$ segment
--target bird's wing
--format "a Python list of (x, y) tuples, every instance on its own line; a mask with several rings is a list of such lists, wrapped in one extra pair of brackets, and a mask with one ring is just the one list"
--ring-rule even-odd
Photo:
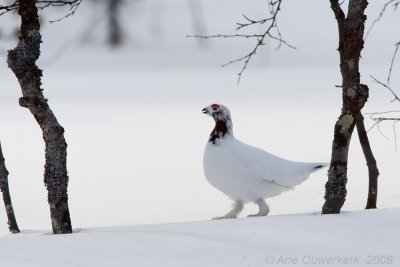
[(249, 173), (252, 173), (254, 177), (258, 179), (260, 178), (267, 183), (283, 187), (287, 189), (292, 189), (307, 178), (312, 171), (309, 171), (310, 167), (303, 163), (292, 162), (274, 155), (258, 148), (248, 145), (237, 140), (233, 140), (231, 144), (227, 148), (227, 152), (234, 160), (236, 164), (240, 164), (243, 168), (247, 169)]

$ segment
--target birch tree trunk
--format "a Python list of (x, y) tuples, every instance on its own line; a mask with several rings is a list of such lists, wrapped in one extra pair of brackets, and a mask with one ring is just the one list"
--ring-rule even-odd
[(41, 128), (45, 145), (45, 162), (44, 181), (48, 191), (48, 202), (50, 206), (50, 211), (53, 233), (58, 234), (71, 233), (72, 229), (68, 204), (68, 195), (67, 191), (68, 183), (68, 177), (66, 165), (67, 151), (67, 144), (64, 137), (64, 130), (57, 120), (49, 106), (47, 99), (42, 95), (41, 82), (42, 70), (37, 67), (36, 62), (40, 55), (40, 46), (41, 42), (40, 26), (38, 18), (38, 12), (35, 0), (19, 1), (19, 8), (18, 12), (21, 18), (21, 35), (18, 43), (16, 47), (8, 52), (7, 62), (9, 67), (15, 74), (19, 82), (22, 92), (22, 96), (19, 100), (20, 106), (28, 108)]
[(1, 143), (0, 144), (0, 189), (3, 195), (3, 199), (5, 207), (8, 220), (9, 229), (11, 233), (19, 233), (20, 231), (17, 224), (14, 211), (12, 204), (11, 197), (9, 190), (8, 179), (8, 172), (5, 165), (5, 160), (2, 152)]
[[(332, 146), (332, 153), (330, 167), (328, 171), (328, 180), (325, 187), (325, 202), (322, 209), (322, 214), (339, 213), (345, 201), (347, 192), (346, 190), (348, 157), (349, 147), (351, 137), (361, 110), (364, 106), (368, 99), (369, 93), (369, 88), (365, 85), (360, 83), (359, 62), (364, 43), (363, 39), (366, 17), (364, 13), (368, 4), (368, 0), (349, 0), (348, 13), (346, 17), (339, 3), (339, 0), (330, 0), (331, 6), (338, 24), (339, 38), (340, 67), (342, 78), (342, 111), (335, 125), (334, 132), (334, 138)], [(358, 120), (358, 123), (363, 125), (363, 120)]]
[(121, 0), (109, 0), (108, 12), (109, 28), (109, 32), (108, 41), (110, 45), (115, 47), (121, 45), (122, 43), (122, 39), (123, 35), (120, 23), (120, 20), (119, 15), (122, 2)]

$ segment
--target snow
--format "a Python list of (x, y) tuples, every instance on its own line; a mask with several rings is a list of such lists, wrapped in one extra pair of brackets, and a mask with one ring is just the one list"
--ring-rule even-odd
[[(334, 124), (340, 112), (341, 90), (335, 87), (341, 81), (338, 65), (336, 26), (328, 2), (318, 0), (285, 2), (280, 23), (284, 36), (298, 47), (297, 51), (284, 48), (275, 52), (275, 44), (268, 44), (251, 63), (238, 86), (236, 74), (242, 65), (218, 68), (223, 63), (245, 54), (252, 45), (244, 41), (214, 40), (206, 50), (200, 50), (196, 40), (186, 38), (192, 31), (184, 0), (164, 0), (163, 20), (158, 23), (166, 30), (159, 43), (148, 30), (152, 18), (145, 7), (155, 6), (156, 0), (145, 0), (136, 10), (141, 15), (126, 23), (134, 28), (127, 46), (118, 51), (113, 51), (101, 44), (102, 23), (92, 30), (96, 40), (85, 44), (79, 42), (94, 14), (101, 14), (98, 9), (82, 8), (72, 17), (59, 23), (43, 25), (43, 49), (39, 66), (44, 69), (43, 83), (44, 93), (66, 133), (68, 145), (68, 158), (70, 209), (75, 234), (63, 236), (50, 236), (51, 226), (46, 192), (43, 182), (44, 149), (40, 130), (27, 110), (18, 106), (20, 91), (17, 80), (5, 63), (5, 50), (15, 46), (15, 42), (0, 40), (0, 137), (8, 171), (14, 207), (22, 234), (10, 235), (6, 226), (6, 217), (0, 206), (0, 266), (97, 266), (249, 266), (265, 266), (267, 256), (297, 257), (300, 262), (304, 256), (327, 257), (360, 257), (360, 265), (364, 265), (369, 256), (393, 256), (395, 264), (399, 259), (398, 231), (399, 219), (399, 154), (396, 150), (391, 124), (383, 125), (382, 130), (389, 140), (385, 139), (376, 128), (369, 132), (380, 172), (377, 211), (362, 211), (366, 203), (368, 177), (363, 155), (355, 135), (351, 146), (347, 200), (340, 215), (320, 216), (326, 179), (325, 171), (317, 172), (294, 190), (268, 200), (272, 212), (265, 218), (242, 218), (226, 221), (212, 221), (208, 220), (227, 211), (232, 202), (206, 182), (202, 168), (202, 156), (213, 122), (200, 111), (211, 103), (223, 103), (230, 107), (234, 120), (235, 136), (244, 142), (296, 161), (329, 161)], [(390, 103), (391, 94), (369, 79), (370, 73), (384, 81), (397, 36), (384, 27), (398, 24), (399, 17), (392, 11), (371, 34), (366, 43), (361, 65), (362, 79), (371, 89), (365, 112), (398, 109), (398, 102)], [(239, 0), (203, 1), (209, 33), (230, 32), (243, 13), (258, 17), (264, 15), (265, 1), (254, 1), (254, 6)], [(367, 18), (375, 18), (380, 9), (379, 1), (370, 1)], [(15, 25), (16, 19), (11, 16), (0, 18), (0, 25)], [(61, 17), (65, 13), (55, 10), (43, 20)], [(247, 205), (242, 214), (256, 213), (256, 205)], [(311, 20), (301, 18), (310, 7), (322, 12), (311, 12)], [(392, 86), (400, 85), (400, 76), (393, 75)], [(367, 129), (374, 123), (366, 117)]]
[[(68, 167), (70, 179), (70, 201), (73, 226), (78, 228), (100, 226), (188, 221), (209, 219), (225, 212), (230, 207), (230, 201), (207, 183), (202, 170), (202, 155), (214, 122), (201, 111), (203, 107), (213, 102), (223, 102), (230, 106), (235, 123), (235, 136), (245, 142), (295, 161), (329, 161), (333, 125), (339, 114), (340, 91), (334, 87), (336, 68), (326, 69), (305, 68), (301, 70), (288, 68), (283, 71), (279, 69), (249, 71), (239, 88), (235, 86), (234, 75), (226, 70), (167, 71), (135, 72), (135, 79), (131, 79), (130, 72), (111, 72), (106, 75), (93, 73), (77, 74), (70, 72), (67, 79), (63, 78), (66, 74), (45, 72), (45, 93), (65, 130), (68, 144)], [(40, 131), (28, 112), (17, 105), (18, 91), (14, 76), (9, 76), (10, 97), (2, 97), (0, 111), (2, 118), (1, 134), (3, 151), (10, 174), (10, 186), (17, 218), (22, 229), (49, 229), (49, 217), (43, 178), (44, 155)], [(384, 208), (397, 207), (399, 198), (397, 184), (399, 155), (395, 149), (393, 139), (390, 143), (376, 129), (371, 134), (372, 145), (381, 171), (378, 206)], [(313, 174), (311, 178), (294, 190), (269, 201), (272, 215), (289, 213), (318, 211), (322, 208), (326, 173), (322, 171)], [(344, 210), (358, 210), (364, 208), (367, 192), (367, 172), (361, 149), (357, 142), (353, 142), (350, 152), (348, 195)], [(370, 99), (377, 99), (368, 105), (364, 111), (376, 110), (375, 104), (382, 102), (380, 107), (388, 105), (388, 97), (385, 91), (372, 90)], [(309, 75), (312, 71), (319, 79), (309, 87)], [(243, 214), (253, 213), (255, 207), (250, 205)], [(391, 125), (382, 131), (391, 137)], [(295, 84), (300, 85), (303, 93), (292, 89)], [(266, 90), (263, 81), (266, 77), (270, 83)], [(0, 225), (3, 233), (7, 232), (5, 222)], [(0, 220), (5, 221), (5, 214), (0, 212)], [(320, 88), (326, 88), (323, 94), (318, 93)], [(295, 79), (285, 79), (286, 75)]]
[[(267, 218), (251, 220), (246, 218), (228, 222), (176, 223), (187, 221), (203, 221), (225, 213), (232, 202), (206, 182), (202, 168), (202, 156), (213, 122), (201, 112), (202, 108), (212, 102), (228, 103), (231, 108), (237, 138), (278, 155), (284, 155), (293, 160), (304, 161), (329, 161), (333, 125), (339, 113), (340, 92), (334, 87), (336, 68), (313, 68), (293, 69), (250, 70), (239, 87), (235, 87), (234, 74), (225, 70), (202, 70), (135, 72), (135, 80), (126, 72), (111, 72), (105, 75), (88, 72), (84, 75), (72, 72), (64, 79), (65, 73), (48, 72), (45, 76), (45, 90), (57, 116), (65, 128), (68, 147), (69, 192), (72, 221), (76, 234), (64, 237), (45, 235), (51, 228), (45, 189), (43, 183), (43, 147), (40, 131), (28, 112), (17, 105), (18, 89), (12, 76), (9, 81), (13, 96), (3, 96), (0, 104), (2, 145), (7, 164), (14, 206), (22, 235), (7, 235), (5, 212), (0, 212), (1, 248), (0, 266), (46, 266), (57, 260), (66, 266), (84, 266), (141, 263), (145, 266), (201, 264), (207, 261), (207, 266), (216, 266), (221, 262), (233, 266), (260, 266), (267, 255), (301, 256), (305, 254), (319, 256), (353, 255), (365, 257), (369, 254), (397, 255), (398, 245), (395, 241), (399, 211), (387, 208), (398, 207), (398, 163), (400, 159), (392, 139), (388, 142), (376, 129), (370, 132), (373, 147), (381, 173), (380, 177), (378, 207), (388, 210), (348, 212), (365, 208), (367, 192), (367, 172), (361, 149), (354, 138), (350, 151), (348, 194), (342, 215), (322, 216), (318, 215), (322, 206), (326, 176), (324, 171), (318, 172), (294, 190), (268, 200), (271, 212)], [(387, 107), (388, 95), (383, 91), (373, 90), (371, 98), (377, 100), (366, 107), (366, 111)], [(247, 205), (242, 215), (257, 213), (256, 205)], [(318, 78), (312, 86), (308, 86), (310, 71)], [(392, 128), (389, 124), (383, 131), (390, 137)], [(54, 257), (65, 250), (69, 253), (59, 259)], [(307, 215), (283, 215), (281, 214), (312, 213)], [(45, 256), (47, 248), (55, 256)], [(302, 94), (291, 88), (302, 87)], [(268, 87), (264, 87), (264, 78), (269, 80)], [(117, 225), (134, 225), (118, 229)], [(336, 254), (328, 253), (332, 246)], [(323, 94), (318, 93), (321, 88), (326, 88)], [(172, 223), (165, 225), (151, 225), (160, 223)], [(113, 226), (107, 229), (92, 228)]]
[(83, 266), (185, 266), (267, 266), (273, 263), (277, 265), (285, 261), (297, 262), (294, 266), (308, 266), (317, 261), (321, 262), (331, 259), (337, 262), (347, 259), (360, 266), (367, 266), (369, 262), (373, 262), (373, 257), (379, 257), (383, 266), (393, 266), (398, 263), (400, 255), (398, 247), (400, 215), (400, 208), (371, 211), (346, 212), (339, 215), (321, 215), (317, 213), (296, 214), (254, 218), (231, 219), (220, 221), (207, 221), (183, 223), (79, 229), (72, 235), (55, 236), (43, 231), (25, 231), (21, 234), (2, 236), (0, 240), (0, 266), (14, 267), (27, 266), (33, 267), (54, 266), (60, 267)]

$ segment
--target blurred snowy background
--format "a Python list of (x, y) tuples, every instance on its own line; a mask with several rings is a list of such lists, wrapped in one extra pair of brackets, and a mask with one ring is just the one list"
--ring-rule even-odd
[[(54, 8), (42, 12), (43, 53), (38, 65), (44, 70), (43, 85), (45, 95), (66, 132), (70, 181), (70, 209), (74, 228), (101, 226), (203, 220), (223, 214), (232, 202), (207, 183), (202, 172), (202, 153), (214, 123), (200, 111), (212, 102), (225, 103), (232, 111), (235, 135), (243, 141), (289, 159), (301, 161), (329, 161), (333, 126), (340, 110), (341, 92), (334, 86), (341, 83), (337, 45), (337, 25), (327, 0), (285, 1), (278, 22), (284, 39), (295, 46), (296, 50), (285, 47), (275, 51), (277, 43), (267, 43), (252, 61), (238, 86), (236, 73), (242, 68), (241, 63), (224, 68), (219, 66), (246, 53), (255, 46), (254, 40), (223, 39), (203, 40), (185, 37), (194, 34), (234, 33), (235, 22), (241, 22), (243, 13), (254, 19), (267, 17), (267, 2), (263, 0), (125, 0), (120, 16), (124, 39), (121, 47), (113, 48), (107, 45), (107, 29), (106, 6), (99, 1), (84, 1), (75, 15), (56, 23), (47, 22), (65, 16), (66, 10)], [(0, 17), (0, 137), (7, 166), (15, 211), (21, 229), (50, 229), (50, 223), (46, 192), (43, 182), (44, 148), (40, 130), (28, 110), (18, 107), (20, 91), (16, 78), (6, 65), (6, 51), (16, 45), (14, 33), (19, 23), (17, 15), (8, 14)], [(398, 104), (390, 102), (391, 94), (372, 81), (369, 74), (385, 81), (395, 44), (400, 38), (395, 26), (400, 24), (400, 15), (390, 9), (367, 38), (361, 64), (362, 81), (370, 86), (370, 100), (363, 112), (398, 109)], [(378, 206), (382, 208), (397, 207), (400, 201), (398, 164), (400, 157), (396, 150), (391, 123), (381, 128), (388, 140), (375, 129), (369, 134), (381, 174), (380, 178)], [(272, 214), (280, 214), (319, 211), (323, 203), (326, 174), (321, 170), (294, 191), (269, 200)], [(344, 210), (364, 209), (367, 195), (367, 171), (361, 150), (354, 135), (350, 156), (348, 195)], [(369, 1), (367, 29), (381, 10), (383, 1)], [(400, 64), (393, 69), (392, 86), (400, 89)], [(0, 212), (0, 233), (7, 233), (5, 212)], [(257, 208), (249, 204), (244, 213)]]

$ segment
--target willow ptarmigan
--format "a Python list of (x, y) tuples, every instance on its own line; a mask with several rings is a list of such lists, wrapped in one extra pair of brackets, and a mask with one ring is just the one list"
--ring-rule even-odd
[(203, 160), (203, 167), (206, 178), (210, 184), (234, 200), (233, 209), (223, 216), (214, 218), (215, 219), (236, 218), (242, 210), (245, 202), (255, 202), (259, 207), (259, 213), (248, 216), (266, 216), (269, 212), (269, 208), (264, 199), (279, 195), (284, 192), (292, 189), (297, 185), (306, 180), (312, 172), (319, 170), (328, 165), (325, 163), (311, 163), (295, 162), (284, 159), (262, 150), (244, 143), (238, 140), (233, 136), (232, 123), (230, 112), (226, 107), (220, 104), (213, 104), (201, 110), (206, 114), (212, 117), (215, 122), (215, 127), (211, 133), (205, 149)]

